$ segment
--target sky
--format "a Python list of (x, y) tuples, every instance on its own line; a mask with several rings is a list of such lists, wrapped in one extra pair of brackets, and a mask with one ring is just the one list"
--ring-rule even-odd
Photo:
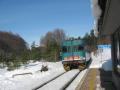
[(93, 27), (93, 22), (94, 22), (92, 13), (91, 4), (90, 0), (0, 0), (0, 30), (5, 31), (10, 31), (16, 34), (18, 34), (25, 39), (25, 41), (29, 44), (30, 44), (34, 41), (37, 43), (35, 44), (39, 44), (40, 38), (45, 35), (48, 31), (52, 31), (57, 28), (62, 29), (64, 30), (67, 35), (71, 37), (84, 36), (86, 32), (90, 32), (90, 31)]

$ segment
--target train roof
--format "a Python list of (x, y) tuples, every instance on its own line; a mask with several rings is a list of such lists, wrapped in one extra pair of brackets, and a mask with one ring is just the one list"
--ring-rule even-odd
[(66, 40), (62, 42), (62, 46), (72, 46), (79, 45), (84, 46), (85, 45), (85, 41), (81, 39), (76, 39), (72, 40)]

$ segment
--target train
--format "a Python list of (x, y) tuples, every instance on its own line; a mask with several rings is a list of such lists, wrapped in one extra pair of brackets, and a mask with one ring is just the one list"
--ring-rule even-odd
[(69, 39), (64, 41), (63, 41), (61, 45), (61, 52), (60, 54), (63, 66), (66, 71), (70, 71), (69, 70), (77, 68), (77, 69), (81, 70), (85, 69), (88, 65), (88, 64), (91, 60), (91, 57), (89, 49), (87, 49), (87, 44), (86, 46), (85, 40), (81, 39)]

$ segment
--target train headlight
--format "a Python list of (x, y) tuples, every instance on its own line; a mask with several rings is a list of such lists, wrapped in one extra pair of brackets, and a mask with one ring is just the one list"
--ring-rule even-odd
[(81, 57), (81, 60), (85, 60), (85, 57)]

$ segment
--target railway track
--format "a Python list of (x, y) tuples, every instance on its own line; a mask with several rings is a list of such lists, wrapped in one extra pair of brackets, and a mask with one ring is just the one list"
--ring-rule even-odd
[(31, 90), (65, 90), (72, 82), (72, 80), (73, 82), (75, 78), (79, 75), (80, 71), (78, 69), (74, 69), (76, 70), (73, 70), (66, 72), (63, 73), (50, 80), (47, 82), (46, 82), (39, 86)]
[(57, 78), (58, 78), (67, 72), (64, 72), (60, 74), (48, 81), (42, 84), (41, 85), (34, 88), (31, 90), (37, 90), (49, 83), (56, 79)]
[(80, 71), (73, 77), (72, 77), (70, 81), (63, 86), (61, 90), (66, 90), (69, 86), (75, 79), (78, 75), (79, 75)]

